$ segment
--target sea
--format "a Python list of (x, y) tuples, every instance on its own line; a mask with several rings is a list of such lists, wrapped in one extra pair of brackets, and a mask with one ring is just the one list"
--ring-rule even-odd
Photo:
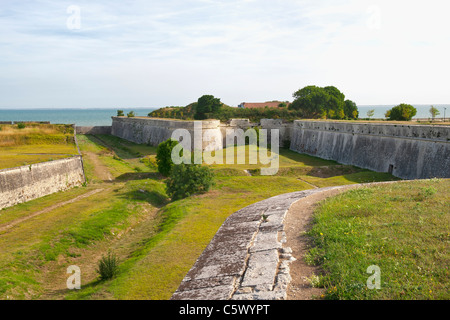
[[(113, 123), (111, 117), (117, 115), (117, 109), (98, 108), (86, 109), (55, 109), (42, 109), (32, 108), (24, 109), (0, 108), (0, 121), (49, 121), (54, 124), (74, 124), (78, 126), (109, 126)], [(395, 105), (362, 105), (358, 107), (360, 118), (367, 118), (367, 112), (372, 109), (375, 109), (373, 119), (384, 119), (386, 111), (392, 108)], [(414, 105), (417, 110), (417, 115), (413, 118), (432, 118), (429, 110), (431, 105)], [(147, 116), (149, 113), (157, 108), (133, 108), (128, 109), (123, 109), (124, 115), (133, 110), (136, 116)], [(435, 118), (450, 118), (450, 104), (442, 105), (433, 105), (441, 113)]]
[[(112, 126), (112, 121), (111, 117), (117, 115), (117, 109), (107, 109), (105, 108), (91, 109), (36, 109), (32, 108), (26, 109), (0, 109), (0, 121), (49, 121), (53, 124), (74, 124), (77, 126)], [(133, 110), (136, 116), (146, 116), (157, 108), (136, 108), (132, 109), (122, 109), (125, 115)]]

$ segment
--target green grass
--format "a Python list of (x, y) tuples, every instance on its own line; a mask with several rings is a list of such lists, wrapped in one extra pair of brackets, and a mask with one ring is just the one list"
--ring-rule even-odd
[[(18, 299), (35, 299), (45, 295), (53, 283), (60, 285), (56, 298), (75, 299), (169, 299), (185, 275), (228, 216), (243, 207), (275, 195), (313, 188), (312, 183), (331, 185), (366, 181), (394, 179), (391, 175), (378, 174), (350, 166), (342, 166), (334, 162), (295, 153), (284, 149), (280, 150), (280, 172), (275, 176), (258, 176), (258, 165), (234, 165), (228, 164), (211, 166), (216, 175), (214, 188), (208, 193), (170, 202), (165, 192), (164, 177), (157, 173), (155, 163), (156, 147), (134, 144), (112, 136), (79, 135), (78, 140), (84, 159), (85, 171), (89, 182), (88, 186), (48, 196), (1, 211), (0, 224), (4, 224), (26, 216), (55, 203), (68, 200), (97, 188), (105, 189), (90, 197), (54, 210), (24, 222), (5, 233), (0, 233), (0, 246), (5, 249), (0, 252), (0, 298), (10, 297)], [(64, 291), (65, 269), (71, 264), (79, 265), (83, 270), (95, 268), (98, 261), (91, 258), (105, 253), (110, 250), (118, 254), (120, 265), (116, 279), (99, 282), (95, 275), (83, 273), (82, 290)], [(105, 182), (97, 176), (98, 164), (107, 169), (115, 180), (111, 182)], [(248, 176), (243, 170), (253, 170), (254, 176)]]
[[(405, 182), (355, 189), (324, 201), (315, 213), (313, 226), (309, 234), (314, 244), (305, 258), (308, 262), (321, 266), (324, 272), (320, 282), (326, 289), (325, 298), (358, 300), (365, 299), (450, 299), (449, 286), (450, 280), (449, 273), (450, 257), (449, 253), (450, 227), (450, 180), (433, 180)], [(368, 290), (366, 283), (370, 275), (366, 271), (370, 265), (377, 265), (381, 271), (381, 289)]]

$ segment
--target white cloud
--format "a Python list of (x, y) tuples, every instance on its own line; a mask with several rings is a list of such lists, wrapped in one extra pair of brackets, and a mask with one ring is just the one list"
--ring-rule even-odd
[[(303, 86), (311, 84), (337, 86), (351, 99), (360, 104), (392, 104), (400, 100), (412, 103), (447, 103), (450, 99), (450, 93), (445, 87), (450, 66), (447, 62), (450, 40), (445, 1), (431, 0), (427, 2), (374, 0), (320, 1), (292, 0), (216, 1), (212, 0), (182, 1), (143, 1), (128, 1), (17, 1), (6, 4), (0, 13), (0, 51), (0, 106), (92, 106), (113, 107), (114, 103), (145, 106), (185, 105), (206, 93), (216, 94), (225, 102), (234, 105), (245, 100), (291, 99), (292, 93)], [(67, 30), (67, 7), (74, 4), (81, 8), (81, 30)]]

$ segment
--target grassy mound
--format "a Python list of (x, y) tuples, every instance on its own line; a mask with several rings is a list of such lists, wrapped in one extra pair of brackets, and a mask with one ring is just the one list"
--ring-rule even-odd
[[(321, 266), (324, 272), (320, 277), (320, 286), (326, 288), (325, 297), (329, 299), (450, 299), (449, 288), (450, 278), (449, 273), (450, 257), (449, 253), (450, 199), (450, 179), (443, 180), (435, 179), (383, 185), (355, 189), (324, 201), (316, 212), (312, 229), (309, 234), (315, 244), (307, 256), (307, 262)], [(380, 271), (380, 289), (369, 289), (366, 282), (371, 275), (366, 271), (369, 266), (378, 266)]]

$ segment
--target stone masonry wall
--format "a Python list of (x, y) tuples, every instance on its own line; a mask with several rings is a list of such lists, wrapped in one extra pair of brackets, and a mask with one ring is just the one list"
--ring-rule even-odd
[[(221, 149), (225, 146), (228, 135), (236, 129), (244, 130), (257, 126), (268, 130), (268, 139), (270, 139), (270, 129), (278, 129), (280, 146), (290, 146), (291, 150), (346, 164), (352, 165), (380, 172), (389, 172), (400, 178), (407, 179), (417, 179), (438, 177), (443, 178), (450, 178), (450, 126), (445, 126), (341, 122), (325, 121), (309, 121), (299, 120), (290, 125), (279, 119), (263, 119), (257, 124), (251, 123), (246, 119), (234, 119), (225, 125), (216, 120), (201, 121), (203, 130), (202, 150), (216, 150)], [(194, 137), (194, 121), (169, 120), (153, 118), (139, 118), (113, 117), (112, 134), (130, 141), (138, 143), (145, 143), (156, 146), (169, 138), (176, 129), (186, 129)]]
[(155, 146), (171, 138), (174, 131), (178, 129), (186, 129), (191, 135), (191, 139), (192, 147), (195, 148), (195, 140), (199, 141), (201, 140), (202, 150), (217, 150), (222, 148), (222, 135), (220, 129), (220, 120), (215, 120), (197, 121), (202, 124), (203, 136), (199, 137), (194, 133), (195, 121), (170, 120), (153, 118), (139, 118), (117, 117), (112, 117), (112, 127), (111, 134), (117, 136), (126, 140), (141, 144), (147, 144)]
[(79, 134), (92, 134), (94, 135), (99, 134), (103, 134), (107, 135), (111, 134), (111, 126), (77, 126), (76, 129), (76, 133)]
[(377, 124), (313, 121), (295, 121), (292, 129), (291, 144), (291, 150), (346, 164), (353, 165), (379, 172), (390, 172), (395, 176), (405, 179), (450, 178), (450, 126), (442, 126), (403, 125), (395, 124)]
[(13, 168), (0, 170), (0, 209), (1, 209), (51, 194), (55, 192), (67, 190), (73, 187), (82, 185), (85, 181), (81, 156), (74, 156), (74, 157)]

